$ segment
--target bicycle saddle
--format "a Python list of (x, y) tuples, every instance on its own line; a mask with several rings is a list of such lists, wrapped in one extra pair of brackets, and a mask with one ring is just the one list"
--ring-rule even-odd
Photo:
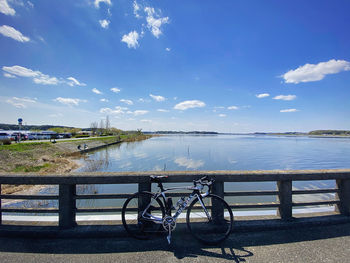
[(159, 176), (153, 175), (150, 176), (151, 181), (158, 182), (160, 182), (162, 178), (168, 178), (168, 176), (162, 175), (157, 175)]

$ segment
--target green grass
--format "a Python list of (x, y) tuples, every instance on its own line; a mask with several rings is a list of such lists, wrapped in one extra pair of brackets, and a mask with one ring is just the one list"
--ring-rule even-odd
[(48, 147), (49, 147), (50, 143), (48, 142), (37, 142), (33, 143), (13, 143), (10, 145), (2, 145), (0, 146), (0, 150), (7, 150), (15, 152), (24, 152), (33, 149), (39, 145), (41, 146)]
[(41, 169), (49, 167), (52, 164), (46, 163), (45, 164), (37, 166), (33, 166), (17, 165), (16, 168), (12, 171), (15, 172), (39, 172)]

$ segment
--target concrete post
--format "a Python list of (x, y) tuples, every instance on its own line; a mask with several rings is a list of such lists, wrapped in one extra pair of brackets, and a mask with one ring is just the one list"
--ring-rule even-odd
[[(141, 199), (138, 200), (138, 207), (139, 211), (141, 211), (146, 208), (146, 207), (150, 202), (151, 200), (149, 196), (142, 196)], [(144, 183), (139, 183), (138, 186), (138, 191), (140, 192), (144, 191), (151, 192), (151, 182), (148, 182)]]
[[(212, 215), (214, 219), (218, 219), (219, 221), (224, 219), (224, 208), (221, 202), (217, 202), (214, 198), (214, 200), (212, 200)], [(224, 198), (224, 182), (216, 182), (216, 180), (213, 184), (212, 189), (212, 193), (221, 197), (222, 198)]]
[[(2, 198), (0, 198), (0, 225), (2, 225)], [(2, 193), (1, 190), (2, 186), (0, 183), (0, 197)]]
[(339, 191), (336, 196), (339, 200), (340, 202), (336, 207), (336, 211), (343, 215), (350, 216), (350, 179), (338, 179), (340, 180), (336, 180), (336, 184)]
[(76, 202), (74, 196), (75, 198), (76, 192), (76, 185), (74, 184), (75, 185), (60, 184), (59, 187), (59, 227), (64, 229), (71, 228), (75, 226), (76, 226), (76, 222), (75, 218), (76, 214)]
[(279, 192), (278, 195), (278, 199), (280, 204), (278, 210), (278, 214), (281, 218), (283, 220), (291, 220), (292, 218), (292, 182), (293, 181), (290, 180), (286, 181), (278, 181), (277, 183), (277, 187)]

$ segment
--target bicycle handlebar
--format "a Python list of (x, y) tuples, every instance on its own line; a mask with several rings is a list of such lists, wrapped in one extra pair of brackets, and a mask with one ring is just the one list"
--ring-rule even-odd
[(198, 184), (202, 184), (200, 185), (211, 187), (211, 186), (215, 180), (210, 178), (207, 177), (209, 176), (205, 176), (201, 178), (198, 180), (194, 180), (193, 182), (195, 187)]

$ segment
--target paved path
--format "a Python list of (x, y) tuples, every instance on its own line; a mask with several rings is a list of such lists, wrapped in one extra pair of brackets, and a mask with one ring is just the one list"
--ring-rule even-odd
[(197, 242), (187, 233), (175, 232), (172, 245), (168, 246), (165, 239), (161, 237), (151, 241), (140, 241), (130, 238), (121, 237), (92, 239), (38, 239), (0, 238), (0, 262), (4, 263), (9, 262), (62, 262), (66, 263), (71, 262), (185, 262), (294, 262), (350, 262), (350, 223), (330, 226), (314, 227), (286, 230), (256, 232), (252, 233), (235, 233), (223, 244), (219, 247), (205, 246)]

